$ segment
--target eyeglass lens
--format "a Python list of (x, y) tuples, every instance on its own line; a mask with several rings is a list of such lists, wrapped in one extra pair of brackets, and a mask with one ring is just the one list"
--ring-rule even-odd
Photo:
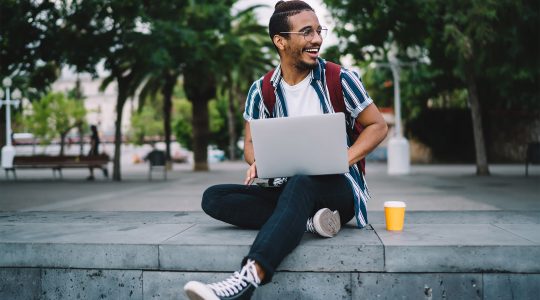
[(304, 37), (307, 41), (311, 41), (314, 37), (315, 36), (315, 32), (323, 39), (325, 38), (327, 33), (327, 29), (325, 28), (321, 28), (317, 30), (313, 30), (312, 28), (305, 30), (303, 35)]

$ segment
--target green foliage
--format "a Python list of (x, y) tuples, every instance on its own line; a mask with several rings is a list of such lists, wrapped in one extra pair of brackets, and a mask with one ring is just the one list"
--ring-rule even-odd
[[(229, 143), (229, 137), (230, 133), (227, 126), (227, 111), (230, 100), (228, 96), (218, 93), (217, 98), (210, 101), (209, 104), (210, 126), (210, 143), (215, 145), (220, 149), (228, 149)], [(232, 117), (234, 118), (234, 133), (237, 138), (235, 141), (235, 145), (242, 133), (244, 124), (243, 119), (243, 110), (239, 108), (237, 103), (233, 101), (234, 107), (234, 113)], [(230, 153), (226, 152), (225, 156), (229, 157)], [(240, 149), (235, 149), (237, 153)]]
[(193, 144), (192, 114), (192, 105), (187, 99), (183, 98), (184, 99), (175, 99), (174, 102), (175, 111), (175, 115), (173, 119), (173, 131), (179, 143), (188, 150), (192, 150)]
[[(208, 104), (209, 113), (210, 143), (217, 145), (219, 149), (226, 149), (228, 142), (228, 137), (226, 125), (226, 111), (228, 103), (228, 99), (222, 98), (211, 100)], [(193, 145), (192, 112), (192, 104), (186, 99), (178, 99), (174, 101), (175, 110), (173, 120), (173, 131), (179, 143), (187, 149), (192, 150)]]
[(144, 144), (145, 138), (147, 138), (159, 136), (163, 136), (163, 129), (162, 122), (160, 118), (160, 114), (155, 110), (157, 109), (149, 104), (147, 104), (139, 111), (135, 113), (131, 116), (131, 126), (129, 134), (129, 140), (136, 145), (140, 145)]
[(43, 144), (49, 143), (52, 139), (60, 137), (62, 138), (74, 127), (85, 124), (86, 110), (82, 102), (74, 99), (68, 98), (62, 93), (49, 93), (38, 101), (32, 102), (32, 113), (24, 117), (24, 123), (31, 133), (40, 138)]
[(268, 37), (266, 26), (260, 25), (253, 11), (260, 6), (252, 6), (233, 15), (230, 26), (224, 33), (224, 36), (220, 43), (220, 52), (224, 54), (222, 62), (222, 67), (218, 72), (217, 106), (220, 113), (227, 117), (225, 125), (219, 133), (211, 129), (211, 142), (217, 145), (221, 149), (228, 149), (225, 154), (231, 159), (238, 159), (241, 150), (236, 147), (239, 138), (242, 134), (243, 124), (242, 114), (245, 97), (252, 82), (273, 67), (272, 63), (276, 56), (273, 45)]
[(59, 75), (58, 71), (61, 54), (61, 48), (57, 46), (57, 32), (59, 27), (56, 23), (59, 17), (59, 13), (52, 1), (36, 1), (24, 0), (18, 1), (2, 0), (0, 4), (0, 50), (0, 79), (9, 76), (14, 77), (14, 85), (19, 87), (26, 96), (26, 90), (32, 88), (32, 96), (43, 93)]
[[(229, 134), (224, 117), (227, 113), (227, 101), (240, 113), (245, 95), (252, 81), (264, 73), (276, 57), (266, 32), (266, 25), (260, 25), (253, 11), (258, 5), (233, 14), (231, 10), (234, 0), (205, 1), (167, 0), (159, 1), (123, 0), (67, 1), (0, 1), (0, 47), (0, 73), (1, 77), (12, 74), (21, 75), (14, 79), (14, 84), (30, 99), (40, 99), (48, 90), (52, 82), (58, 77), (60, 67), (64, 65), (73, 66), (78, 73), (87, 72), (97, 77), (96, 65), (101, 62), (110, 75), (103, 81), (102, 88), (115, 81), (118, 87), (117, 112), (118, 128), (122, 117), (122, 108), (127, 98), (136, 94), (142, 83), (149, 83), (142, 89), (139, 107), (144, 108), (144, 102), (161, 93), (166, 99), (179, 77), (183, 74), (185, 89), (180, 89), (183, 94), (174, 96), (189, 99), (198, 112), (195, 116), (185, 114), (181, 122), (175, 119), (182, 136), (191, 143), (191, 124), (193, 117), (198, 130), (197, 149), (204, 149), (209, 137), (213, 140), (226, 138)], [(136, 135), (140, 136), (149, 134), (142, 124), (152, 120), (170, 107), (170, 101), (163, 104), (163, 110), (143, 110), (134, 118)], [(114, 178), (119, 180), (119, 164), (121, 133), (119, 127), (115, 134), (116, 142)], [(215, 98), (218, 89), (228, 101), (219, 99), (209, 105), (209, 101)], [(82, 99), (79, 89), (74, 89), (68, 98)], [(41, 134), (50, 140), (54, 134), (50, 130)], [(242, 127), (241, 118), (235, 118), (235, 128)], [(211, 109), (207, 118), (206, 109), (208, 104)], [(186, 121), (190, 121), (189, 126), (180, 125)], [(210, 124), (210, 132), (204, 127)]]
[[(465, 87), (465, 68), (472, 68), (477, 78), (480, 101), (490, 108), (540, 109), (540, 96), (538, 89), (540, 82), (540, 3), (536, 1), (522, 1), (500, 0), (476, 1), (463, 0), (447, 1), (430, 1), (416, 0), (406, 1), (376, 0), (353, 1), (325, 0), (337, 23), (336, 30), (341, 38), (340, 47), (359, 61), (365, 60), (370, 61), (385, 59), (385, 53), (395, 44), (400, 50), (401, 61), (428, 61), (426, 66), (417, 68), (418, 75), (406, 76), (410, 71), (404, 71), (403, 82), (407, 82), (411, 87), (404, 86), (403, 95), (405, 106), (410, 105), (425, 109), (427, 101), (444, 93), (452, 94)], [(421, 80), (413, 83), (406, 81), (417, 76)], [(420, 98), (417, 104), (407, 103), (412, 99)], [(419, 84), (421, 90), (413, 91)]]

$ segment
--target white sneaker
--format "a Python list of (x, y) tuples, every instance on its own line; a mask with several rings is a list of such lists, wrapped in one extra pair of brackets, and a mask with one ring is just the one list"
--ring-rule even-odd
[(189, 299), (194, 300), (216, 300), (233, 299), (237, 300), (244, 299), (250, 299), (255, 289), (261, 282), (258, 276), (254, 261), (249, 259), (240, 272), (236, 272), (228, 279), (217, 283), (207, 284), (196, 281), (190, 281), (184, 286), (184, 290)]
[(306, 228), (308, 232), (314, 233), (319, 235), (323, 237), (327, 237), (329, 238), (334, 236), (340, 231), (341, 225), (339, 213), (337, 210), (332, 212), (329, 208), (324, 208), (317, 211), (313, 218), (309, 218), (307, 222)]

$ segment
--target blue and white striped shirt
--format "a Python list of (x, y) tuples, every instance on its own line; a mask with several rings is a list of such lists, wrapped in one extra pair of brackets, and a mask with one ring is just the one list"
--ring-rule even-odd
[[(265, 105), (262, 96), (262, 87), (263, 77), (254, 82), (250, 88), (245, 105), (244, 118), (248, 122), (254, 119), (258, 119), (288, 116), (287, 109), (282, 83), (281, 69), (278, 64), (271, 79), (271, 83), (275, 89), (276, 101), (272, 116)], [(353, 128), (357, 116), (369, 105), (373, 102), (364, 87), (358, 74), (353, 71), (342, 68), (340, 75), (346, 110), (346, 118), (347, 126)], [(364, 176), (355, 163), (349, 167), (349, 172), (344, 174), (350, 183), (353, 190), (355, 202), (355, 214), (358, 228), (362, 228), (368, 224), (367, 215), (367, 202), (370, 198), (370, 196)], [(317, 67), (308, 74), (311, 78), (310, 84), (314, 89), (319, 98), (323, 113), (334, 113), (326, 83), (325, 68), (326, 61), (319, 58)], [(352, 140), (350, 136), (348, 138), (348, 146), (352, 146)]]

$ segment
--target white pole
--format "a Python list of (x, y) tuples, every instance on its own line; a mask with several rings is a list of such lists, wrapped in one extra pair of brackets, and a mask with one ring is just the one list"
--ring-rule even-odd
[(10, 86), (5, 89), (7, 90), (6, 97), (6, 146), (10, 147), (11, 145), (12, 147), (11, 132), (11, 111)]
[(391, 62), (390, 65), (393, 77), (394, 83), (394, 97), (395, 119), (395, 134), (398, 136), (403, 136), (401, 120), (401, 111), (400, 88), (400, 69), (399, 64), (395, 62)]
[(6, 145), (2, 148), (1, 155), (2, 153), (1, 162), (1, 166), (6, 169), (9, 169), (13, 167), (13, 162), (16, 152), (15, 148), (12, 146), (11, 131), (11, 105), (18, 105), (19, 100), (11, 101), (11, 94), (10, 90), (11, 84), (11, 78), (5, 78), (2, 82), (3, 85), (6, 86), (6, 101), (0, 99), (0, 108), (5, 102), (6, 106)]
[(404, 175), (410, 173), (410, 153), (409, 144), (406, 138), (403, 136), (401, 120), (401, 110), (400, 87), (400, 73), (399, 60), (393, 55), (389, 57), (390, 67), (392, 71), (394, 83), (394, 97), (395, 131), (393, 136), (389, 139), (388, 148), (388, 175)]

